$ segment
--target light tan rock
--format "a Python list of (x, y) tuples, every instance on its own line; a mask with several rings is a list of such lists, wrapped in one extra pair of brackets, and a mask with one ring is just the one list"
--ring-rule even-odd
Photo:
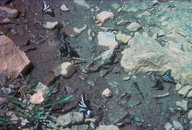
[(179, 94), (185, 97), (188, 93), (190, 89), (191, 91), (192, 87), (192, 86), (188, 85), (189, 86), (185, 86), (181, 88), (178, 92), (178, 94)]
[(46, 22), (47, 23), (42, 26), (46, 29), (53, 29), (58, 26), (58, 22), (57, 21), (53, 22), (48, 22), (50, 21)]
[(61, 64), (52, 69), (54, 73), (55, 76), (59, 76), (60, 75), (66, 78), (67, 78), (71, 77), (74, 73), (76, 69), (74, 65), (70, 62), (65, 62)]
[(114, 16), (113, 12), (106, 11), (102, 11), (102, 12), (96, 15), (96, 19), (102, 23), (104, 23), (109, 19), (113, 19), (114, 17)]
[(73, 29), (75, 33), (79, 34), (87, 28), (87, 27), (86, 23), (84, 26), (80, 28), (74, 27)]
[(2, 73), (4, 72), (6, 76), (13, 76), (14, 78), (18, 77), (21, 72), (22, 75), (26, 75), (26, 72), (29, 71), (29, 70), (31, 66), (31, 62), (30, 61), (24, 52), (20, 51), (16, 45), (10, 39), (4, 35), (0, 36), (0, 64), (1, 62), (0, 69), (0, 73)]
[(138, 31), (141, 27), (141, 25), (135, 22), (133, 22), (127, 26), (127, 29), (130, 31)]
[(102, 93), (102, 97), (107, 98), (112, 96), (112, 92), (111, 91), (109, 88), (106, 88)]
[(43, 90), (40, 90), (38, 91), (34, 94), (31, 96), (29, 101), (31, 102), (29, 103), (35, 104), (39, 104), (44, 101), (44, 96), (43, 98), (44, 94), (42, 91)]
[(118, 47), (118, 43), (115, 39), (115, 35), (113, 33), (107, 32), (98, 32), (98, 37), (97, 35), (98, 41), (98, 45), (109, 47), (109, 49), (113, 49)]
[(125, 44), (129, 42), (128, 41), (132, 38), (130, 37), (132, 36), (124, 34), (120, 33), (119, 32), (116, 36), (117, 43), (118, 42)]

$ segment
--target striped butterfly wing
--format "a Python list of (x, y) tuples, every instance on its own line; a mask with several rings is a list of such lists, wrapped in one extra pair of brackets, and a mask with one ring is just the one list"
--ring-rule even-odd
[(168, 70), (163, 74), (162, 79), (165, 81), (170, 82), (174, 82), (174, 78), (171, 76), (171, 69)]
[(44, 0), (43, 2), (43, 8), (42, 12), (47, 13), (52, 13), (52, 9), (50, 7)]
[(80, 112), (86, 112), (88, 108), (86, 104), (85, 103), (85, 97), (82, 93), (79, 98), (79, 100), (77, 106), (77, 110)]

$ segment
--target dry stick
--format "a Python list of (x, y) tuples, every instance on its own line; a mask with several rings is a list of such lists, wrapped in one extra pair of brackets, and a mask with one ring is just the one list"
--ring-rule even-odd
[(71, 57), (72, 60), (75, 60), (86, 61), (86, 59), (74, 57)]

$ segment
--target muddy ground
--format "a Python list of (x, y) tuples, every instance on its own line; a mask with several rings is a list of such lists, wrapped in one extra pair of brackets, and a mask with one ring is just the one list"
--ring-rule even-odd
[[(71, 94), (75, 95), (67, 105), (63, 104), (62, 110), (58, 104), (54, 109), (60, 108), (54, 115), (57, 116), (65, 113), (69, 111), (76, 111), (75, 106), (78, 100), (78, 96), (82, 93), (85, 93), (86, 97), (90, 100), (90, 105), (93, 109), (95, 115), (92, 117), (102, 117), (98, 124), (104, 124), (106, 125), (114, 123), (114, 120), (119, 118), (120, 111), (118, 111), (116, 115), (114, 110), (123, 110), (123, 113), (127, 112), (128, 116), (121, 121), (119, 125), (121, 130), (134, 129), (157, 129), (159, 130), (164, 129), (164, 125), (171, 120), (176, 119), (182, 124), (184, 128), (188, 129), (188, 119), (186, 123), (187, 116), (186, 112), (171, 111), (170, 108), (175, 108), (175, 102), (183, 98), (174, 91), (175, 85), (168, 83), (164, 83), (164, 86), (170, 94), (169, 96), (161, 99), (156, 99), (152, 97), (153, 90), (151, 88), (154, 84), (149, 75), (139, 74), (127, 81), (122, 79), (128, 75), (121, 66), (119, 62), (120, 58), (115, 64), (108, 66), (113, 69), (103, 77), (100, 76), (100, 72), (90, 73), (84, 74), (80, 69), (83, 64), (77, 64), (76, 66), (77, 70), (73, 76), (69, 79), (57, 78), (54, 83), (58, 84), (56, 88), (56, 93), (52, 95), (52, 98), (58, 99), (64, 95)], [(149, 23), (147, 18), (143, 18), (143, 22), (134, 16), (136, 16), (144, 11), (130, 12), (132, 13), (123, 12), (117, 13), (116, 9), (112, 7), (112, 3), (116, 3), (120, 6), (125, 2), (115, 1), (108, 1), (104, 2), (98, 1), (86, 1), (93, 9), (100, 8), (100, 11), (92, 11), (76, 4), (72, 1), (50, 0), (45, 1), (54, 9), (55, 16), (53, 17), (47, 14), (42, 14), (42, 1), (38, 0), (14, 0), (10, 4), (6, 4), (5, 6), (18, 9), (21, 13), (17, 19), (17, 24), (2, 25), (7, 31), (6, 36), (12, 39), (17, 46), (21, 47), (26, 40), (30, 38), (30, 44), (37, 48), (25, 52), (33, 65), (30, 74), (31, 80), (42, 81), (45, 76), (52, 73), (51, 71), (53, 67), (61, 63), (66, 59), (60, 57), (59, 49), (61, 41), (55, 38), (57, 34), (57, 29), (51, 30), (47, 30), (43, 28), (43, 24), (47, 21), (57, 21), (64, 25), (69, 24), (79, 28), (87, 24), (87, 28), (89, 28), (97, 34), (99, 28), (96, 26), (94, 17), (101, 11), (110, 11), (114, 12), (115, 18), (106, 22), (103, 26), (106, 27), (114, 27), (119, 31), (123, 31), (124, 33), (132, 35), (126, 28), (126, 26), (116, 26), (116, 23), (122, 18), (126, 19), (132, 22), (137, 21), (144, 25), (147, 21)], [(80, 58), (88, 60), (92, 57), (95, 52), (100, 52), (101, 48), (97, 47), (97, 38), (94, 38), (92, 41), (88, 40), (87, 31), (83, 31), (81, 34), (74, 38), (69, 38), (72, 47), (74, 47)], [(101, 93), (106, 88), (110, 88), (112, 91), (112, 97), (107, 99), (101, 98)], [(138, 84), (144, 96), (144, 99), (132, 85), (134, 80)], [(167, 3), (159, 2), (154, 9), (165, 6), (167, 4), (171, 7), (172, 3), (168, 2)], [(66, 12), (61, 11), (60, 6), (64, 3), (66, 4), (70, 11)], [(117, 53), (121, 57), (121, 51), (126, 47), (122, 45)], [(156, 19), (154, 19), (155, 24), (160, 26)], [(156, 10), (151, 13), (151, 15), (156, 15)], [(191, 107), (191, 103), (189, 102), (189, 108)], [(129, 102), (131, 97), (132, 103)]]

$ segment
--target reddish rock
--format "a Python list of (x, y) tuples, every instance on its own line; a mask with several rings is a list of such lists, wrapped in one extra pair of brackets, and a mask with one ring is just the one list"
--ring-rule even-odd
[(43, 82), (46, 83), (44, 84), (48, 86), (52, 84), (54, 80), (55, 77), (53, 72), (50, 72), (50, 73), (46, 75), (43, 79)]
[(18, 10), (5, 7), (0, 7), (0, 17), (7, 17), (16, 18), (18, 16), (19, 12)]
[(1, 62), (0, 69), (0, 73), (4, 73), (3, 72), (8, 76), (9, 75), (14, 77), (18, 77), (21, 72), (24, 76), (26, 73), (30, 68), (31, 63), (27, 56), (26, 56), (24, 52), (20, 51), (20, 50), (13, 42), (13, 41), (4, 35), (3, 35), (1, 36), (0, 37), (0, 64)]

